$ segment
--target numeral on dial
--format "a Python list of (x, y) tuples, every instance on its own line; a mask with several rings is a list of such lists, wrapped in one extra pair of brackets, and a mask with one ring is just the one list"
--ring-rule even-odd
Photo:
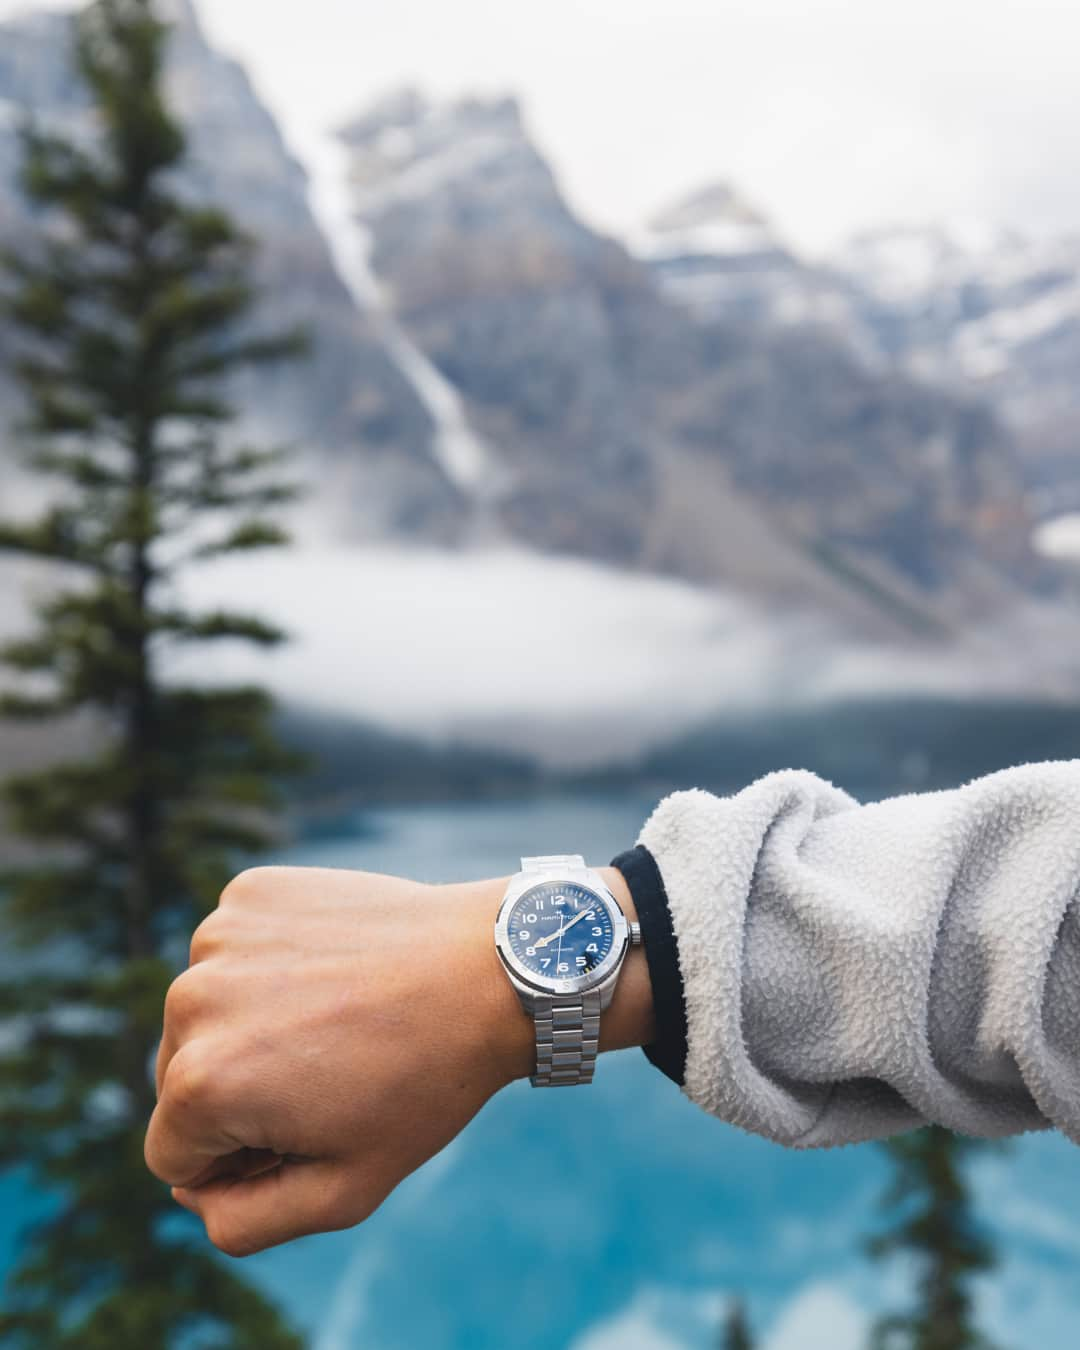
[(567, 881), (556, 881), (539, 886), (519, 897), (508, 916), (507, 929), (513, 952), (529, 971), (549, 978), (552, 990), (576, 976), (585, 984), (589, 973), (597, 970), (609, 955), (612, 935), (606, 907), (588, 889)]

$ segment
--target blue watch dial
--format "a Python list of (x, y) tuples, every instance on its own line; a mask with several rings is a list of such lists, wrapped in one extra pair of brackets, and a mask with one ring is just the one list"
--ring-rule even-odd
[(611, 951), (614, 943), (614, 926), (607, 905), (592, 891), (578, 883), (553, 881), (540, 884), (527, 891), (515, 904), (508, 918), (508, 940), (514, 955), (527, 970), (544, 980), (567, 980), (587, 975), (599, 965)]

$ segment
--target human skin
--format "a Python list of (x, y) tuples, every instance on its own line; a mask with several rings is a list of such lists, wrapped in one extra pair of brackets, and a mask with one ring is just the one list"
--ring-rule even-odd
[[(182, 1206), (201, 1216), (213, 1244), (238, 1257), (311, 1233), (350, 1227), (370, 1215), (399, 1182), (450, 1142), (497, 1090), (534, 1071), (534, 1031), (494, 951), (493, 927), (507, 878), (437, 887), (389, 876), (333, 869), (266, 867), (240, 873), (192, 938), (190, 967), (169, 988), (156, 1070), (158, 1101), (146, 1135), (145, 1160)], [(647, 1044), (653, 1037), (652, 999), (644, 952), (632, 947), (627, 955), (611, 1006), (601, 1017), (600, 1050)], [(635, 916), (632, 899), (619, 871), (598, 869), (631, 921)]]

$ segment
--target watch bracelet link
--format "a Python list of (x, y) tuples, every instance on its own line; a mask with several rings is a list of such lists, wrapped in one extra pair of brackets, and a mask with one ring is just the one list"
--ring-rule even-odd
[(533, 1012), (536, 1034), (537, 1069), (529, 1080), (534, 1087), (572, 1086), (592, 1083), (598, 1050), (600, 1011), (600, 997), (599, 992), (591, 991), (577, 997), (564, 999), (538, 994), (534, 1001)]
[[(575, 1086), (592, 1083), (598, 1049), (600, 1010), (600, 994), (594, 990), (583, 994), (564, 996), (537, 994), (531, 999), (536, 1036), (537, 1071), (529, 1080), (534, 1087)], [(565, 874), (589, 870), (582, 855), (546, 855), (521, 858), (521, 872), (528, 874)]]

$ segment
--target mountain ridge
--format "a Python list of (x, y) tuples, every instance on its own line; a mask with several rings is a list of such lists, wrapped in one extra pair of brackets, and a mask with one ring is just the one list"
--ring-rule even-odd
[[(451, 543), (461, 529), (462, 505), (432, 455), (432, 421), (350, 297), (308, 204), (308, 173), (289, 150), (275, 119), (256, 94), (244, 67), (211, 46), (189, 0), (176, 0), (169, 11), (174, 22), (166, 71), (166, 89), (187, 134), (190, 154), (181, 179), (185, 192), (223, 205), (259, 242), (254, 267), (261, 299), (252, 323), (261, 330), (317, 329), (313, 353), (288, 381), (268, 372), (239, 378), (231, 392), (240, 414), (233, 434), (300, 446), (315, 508), (340, 533), (368, 534), (414, 528)], [(0, 25), (0, 103), (85, 135), (91, 126), (87, 96), (70, 73), (72, 25), (68, 14), (41, 11)], [(0, 181), (9, 189), (0, 194), (0, 238), (17, 248), (32, 243), (36, 227), (14, 184), (18, 165), (17, 115), (0, 123)], [(5, 411), (15, 406), (10, 386), (2, 396)], [(0, 329), (0, 355), (6, 342)]]
[(898, 372), (985, 403), (1011, 432), (1036, 513), (1047, 515), (1080, 507), (1080, 474), (1076, 467), (1080, 430), (1080, 390), (1073, 374), (1080, 362), (1080, 230), (1037, 239), (1011, 228), (970, 220), (936, 220), (880, 226), (859, 232), (823, 257), (813, 258), (787, 246), (771, 222), (745, 202), (774, 251), (761, 250), (749, 265), (739, 244), (729, 245), (720, 230), (698, 227), (674, 238), (683, 247), (665, 246), (664, 220), (681, 205), (678, 201), (657, 216), (649, 229), (631, 236), (631, 245), (668, 293), (691, 312), (707, 318), (721, 305), (736, 305), (749, 322), (824, 329), (871, 369)]
[[(353, 276), (312, 201), (320, 182), (294, 156), (241, 66), (210, 46), (189, 0), (176, 0), (167, 86), (190, 138), (188, 189), (225, 205), (261, 242), (257, 278), (265, 298), (258, 321), (269, 329), (307, 323), (318, 337), (313, 362), (293, 378), (243, 382), (235, 387), (240, 433), (298, 442), (312, 493), (308, 527), (337, 539), (387, 539), (460, 548), (485, 537), (729, 587), (768, 607), (815, 609), (861, 631), (928, 637), (1022, 598), (1045, 580), (1027, 548), (1029, 525), (1009, 429), (973, 392), (941, 388), (768, 315), (691, 313), (647, 260), (590, 227), (570, 210), (515, 98), (469, 98), (443, 103), (408, 90), (376, 102), (339, 133), (350, 198), (337, 228), (353, 232)], [(68, 19), (55, 14), (0, 24), (0, 102), (86, 129), (87, 103), (67, 74)], [(10, 191), (0, 195), (0, 236), (17, 244), (34, 234), (28, 215)], [(0, 126), (0, 181), (11, 181), (16, 165), (11, 118)], [(799, 260), (780, 247), (763, 251), (796, 277)], [(766, 228), (726, 190), (745, 230)], [(13, 391), (0, 389), (0, 408), (13, 409)]]
[[(573, 216), (512, 99), (436, 102), (410, 91), (382, 101), (342, 132), (352, 156), (355, 211), (373, 239), (373, 264), (395, 296), (398, 313), (415, 341), (462, 393), (474, 422), (512, 459), (508, 516), (514, 531), (543, 547), (600, 550), (625, 565), (653, 565), (704, 579), (740, 578), (741, 559), (724, 546), (722, 528), (693, 546), (701, 498), (728, 497), (735, 516), (757, 515), (768, 553), (776, 536), (800, 554), (804, 575), (828, 551), (854, 573), (876, 572), (881, 585), (926, 608), (975, 583), (960, 577), (983, 564), (990, 592), (994, 568), (1026, 567), (1026, 524), (1009, 437), (977, 400), (924, 385), (907, 374), (868, 369), (841, 343), (808, 342), (790, 325), (744, 323), (741, 315), (688, 315), (644, 261)], [(579, 510), (567, 518), (566, 494), (577, 495)], [(606, 534), (612, 505), (622, 533)], [(654, 515), (646, 530), (635, 523), (642, 510)]]

